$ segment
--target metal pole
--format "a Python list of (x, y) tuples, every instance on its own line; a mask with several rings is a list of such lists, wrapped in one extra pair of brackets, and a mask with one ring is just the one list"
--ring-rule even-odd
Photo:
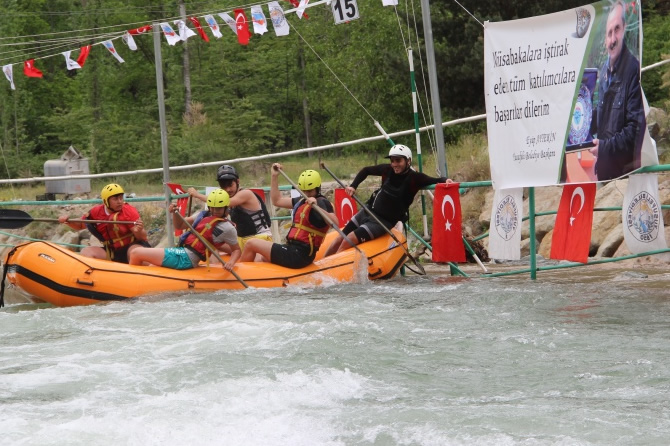
[(436, 70), (436, 64), (434, 50), (432, 29), (429, 0), (421, 0), (422, 18), (423, 22), (425, 46), (427, 61), (434, 125), (436, 145), (437, 145), (438, 159), (437, 167), (440, 174), (446, 177), (448, 176), (448, 171), (445, 153), (445, 148), (439, 93)]
[[(163, 167), (163, 183), (170, 183), (167, 131), (165, 111), (165, 104), (162, 65), (160, 25), (157, 23), (152, 24), (153, 34), (155, 58), (156, 78), (159, 116), (161, 135), (162, 163)], [(168, 246), (174, 246), (174, 233), (171, 215), (166, 212), (166, 229), (168, 242)], [(166, 198), (166, 210), (169, 205), (171, 192), (168, 186), (164, 185), (164, 189)]]

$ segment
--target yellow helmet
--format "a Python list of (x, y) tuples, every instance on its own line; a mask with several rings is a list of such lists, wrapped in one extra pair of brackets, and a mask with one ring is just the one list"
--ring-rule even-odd
[(108, 199), (113, 196), (121, 194), (125, 194), (123, 188), (119, 184), (113, 183), (104, 186), (101, 192), (101, 197), (105, 206), (109, 207)]
[(208, 195), (207, 202), (207, 206), (210, 208), (216, 208), (225, 207), (229, 206), (230, 200), (229, 194), (225, 190), (221, 189), (215, 189)]
[(320, 175), (317, 171), (309, 169), (304, 171), (300, 174), (298, 182), (298, 186), (303, 190), (311, 190), (321, 186), (321, 179)]

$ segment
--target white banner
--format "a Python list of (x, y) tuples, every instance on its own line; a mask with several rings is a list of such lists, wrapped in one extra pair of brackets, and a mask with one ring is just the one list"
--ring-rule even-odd
[(520, 259), (521, 228), (523, 212), (523, 188), (517, 188), (513, 189), (499, 189), (495, 190), (491, 219), (489, 230), (489, 242), (488, 253), (491, 258), (503, 260), (516, 260)]
[(656, 174), (630, 175), (622, 207), (622, 215), (624, 239), (629, 250), (634, 254), (638, 254), (667, 248), (665, 237), (663, 217), (658, 190), (658, 179)]
[(485, 87), (489, 152), (494, 189), (603, 181), (623, 176), (644, 165), (654, 164), (654, 156), (642, 154), (642, 150), (653, 150), (646, 128), (639, 71), (641, 33), (640, 8), (631, 3), (613, 3), (604, 1), (562, 12), (513, 21), (485, 24)]

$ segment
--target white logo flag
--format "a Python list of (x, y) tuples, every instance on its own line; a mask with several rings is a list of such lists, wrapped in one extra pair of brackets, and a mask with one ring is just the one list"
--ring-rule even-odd
[(267, 30), (267, 20), (262, 9), (261, 5), (257, 5), (253, 6), (252, 5), (250, 10), (253, 24), (254, 34), (264, 34)]
[(161, 29), (163, 32), (169, 45), (173, 46), (182, 39), (180, 39), (180, 38), (169, 24), (165, 22), (161, 22), (160, 25)]
[(622, 214), (624, 238), (626, 244), (631, 253), (636, 254), (668, 248), (665, 237), (663, 217), (658, 190), (658, 179), (656, 174), (630, 175), (622, 207)]
[(225, 13), (219, 13), (219, 15), (224, 21), (233, 31), (237, 36), (237, 26), (236, 22), (229, 14)]
[(134, 51), (138, 50), (135, 42), (134, 39), (130, 33), (126, 32), (122, 37), (123, 42), (127, 45), (130, 50)]
[(15, 91), (15, 85), (13, 79), (13, 66), (10, 64), (6, 65), (4, 65), (2, 69), (7, 79), (10, 83), (11, 89)]
[(513, 189), (501, 189), (495, 191), (489, 233), (489, 246), (488, 250), (490, 258), (505, 260), (520, 260), (520, 254), (521, 231), (523, 203), (523, 188), (515, 188)]
[(309, 0), (301, 0), (297, 9), (296, 8), (296, 13), (299, 18), (302, 19), (303, 15), (304, 12), (309, 2)]
[(383, 6), (394, 6), (398, 5), (398, 0), (382, 0)]
[(124, 61), (117, 52), (111, 40), (107, 40), (101, 43), (108, 49), (108, 50), (117, 60), (118, 62), (123, 63), (124, 63)]
[(221, 38), (222, 36), (218, 24), (212, 15), (205, 15), (204, 18), (210, 29), (213, 35), (217, 38)]
[(65, 58), (66, 62), (66, 66), (67, 70), (80, 69), (81, 69), (81, 66), (75, 61), (71, 59), (71, 51), (66, 51), (62, 53)]
[(283, 10), (277, 1), (271, 1), (268, 5), (270, 16), (274, 29), (276, 36), (285, 36), (289, 34), (290, 28), (287, 21)]
[(179, 32), (179, 37), (181, 41), (185, 41), (189, 38), (197, 35), (196, 33), (186, 26), (185, 22), (182, 20), (175, 20), (173, 23), (178, 26), (177, 27)]

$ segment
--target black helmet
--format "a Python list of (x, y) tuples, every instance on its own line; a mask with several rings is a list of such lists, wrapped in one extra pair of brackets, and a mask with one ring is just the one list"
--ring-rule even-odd
[(229, 165), (223, 165), (218, 168), (217, 173), (217, 181), (228, 180), (235, 180), (240, 179), (234, 167)]

